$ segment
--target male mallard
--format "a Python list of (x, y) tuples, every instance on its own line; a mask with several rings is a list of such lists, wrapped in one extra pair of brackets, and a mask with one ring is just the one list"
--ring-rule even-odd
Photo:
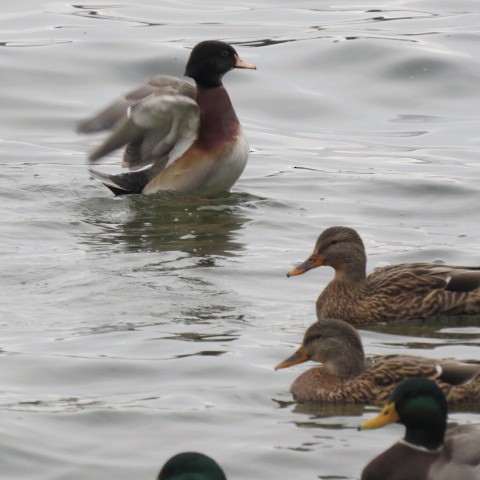
[(480, 400), (480, 363), (466, 363), (453, 360), (436, 360), (417, 356), (397, 355), (376, 355), (365, 358), (361, 338), (353, 326), (341, 320), (329, 319), (312, 324), (306, 331), (302, 345), (294, 354), (276, 366), (277, 370), (310, 360), (321, 362), (323, 367), (312, 368), (298, 377), (292, 385), (291, 392), (298, 400), (310, 402), (315, 401), (363, 403), (382, 403), (389, 397), (397, 382), (406, 377), (425, 377), (436, 381), (447, 397), (450, 404)]
[(361, 480), (480, 480), (480, 424), (447, 426), (447, 402), (440, 388), (432, 381), (422, 378), (408, 378), (398, 384), (382, 412), (376, 417), (362, 423), (359, 429), (377, 428), (397, 421), (407, 427), (405, 437), (370, 462), (363, 470)]
[(195, 452), (183, 452), (172, 457), (165, 463), (157, 477), (157, 480), (227, 480), (223, 471), (219, 465), (211, 458), (203, 454)]
[(127, 94), (122, 98), (79, 125), (78, 130), (85, 134), (115, 127), (113, 133), (88, 158), (93, 162), (126, 144), (122, 165), (132, 172), (115, 175), (91, 172), (117, 195), (132, 193), (152, 194), (161, 191), (172, 191), (207, 196), (229, 190), (240, 176), (246, 165), (249, 153), (249, 146), (222, 80), (223, 75), (234, 68), (256, 69), (255, 67), (243, 61), (231, 45), (218, 41), (204, 41), (194, 47), (187, 62), (185, 75), (194, 79), (196, 86), (184, 80), (167, 76), (153, 77), (142, 87)]
[(376, 269), (367, 277), (366, 272), (366, 254), (363, 242), (358, 233), (350, 228), (337, 226), (326, 229), (318, 238), (312, 255), (303, 263), (288, 273), (288, 276), (298, 275), (322, 265), (331, 266), (335, 271), (335, 277), (321, 293), (317, 300), (316, 309), (318, 320), (329, 318), (339, 318), (355, 325), (399, 319), (426, 318), (449, 314), (480, 314), (480, 267), (463, 267), (423, 263), (399, 264)]

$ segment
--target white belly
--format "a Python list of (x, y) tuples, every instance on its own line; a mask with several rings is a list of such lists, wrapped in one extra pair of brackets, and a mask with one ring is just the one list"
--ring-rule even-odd
[(249, 152), (249, 146), (243, 131), (240, 131), (234, 143), (230, 144), (208, 156), (201, 150), (188, 150), (185, 156), (175, 161), (148, 183), (141, 193), (148, 194), (153, 194), (160, 191), (174, 191), (202, 196), (211, 196), (229, 190), (239, 178), (247, 163)]
[(217, 158), (211, 172), (203, 184), (198, 186), (198, 190), (191, 193), (207, 196), (213, 195), (224, 191), (228, 191), (235, 183), (244, 171), (249, 155), (249, 145), (243, 130), (241, 130), (232, 149), (228, 149)]

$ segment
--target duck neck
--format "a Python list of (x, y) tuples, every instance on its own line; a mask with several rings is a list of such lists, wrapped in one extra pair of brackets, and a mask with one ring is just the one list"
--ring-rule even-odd
[(404, 439), (404, 441), (413, 446), (423, 448), (429, 450), (438, 450), (443, 444), (447, 423), (446, 418), (444, 418), (440, 415), (435, 416), (430, 414), (416, 420), (406, 424), (406, 433)]
[(200, 113), (200, 125), (197, 140), (197, 145), (205, 147), (209, 147), (218, 143), (231, 140), (238, 134), (239, 128), (239, 122), (228, 94), (223, 85), (218, 86), (211, 88), (202, 86), (197, 84), (197, 92), (196, 101), (199, 107)]
[(189, 75), (186, 73), (187, 76), (193, 78), (198, 88), (202, 88), (209, 89), (223, 86), (222, 80), (223, 74), (212, 72), (207, 64), (204, 68), (197, 68), (195, 72)]
[(346, 283), (363, 283), (366, 279), (366, 262), (353, 262), (351, 263), (345, 263), (339, 267), (335, 268), (335, 275), (334, 280), (339, 282)]
[(327, 371), (329, 373), (335, 376), (347, 379), (358, 376), (365, 368), (365, 358), (363, 348), (361, 343), (346, 342), (341, 345), (339, 345), (335, 353), (334, 352), (330, 355), (330, 359), (324, 362), (324, 367)]
[(359, 359), (350, 357), (350, 358), (342, 360), (338, 359), (334, 362), (328, 362), (324, 364), (325, 369), (326, 367), (327, 372), (337, 377), (344, 378), (352, 378), (358, 376), (365, 369), (364, 363), (364, 359)]

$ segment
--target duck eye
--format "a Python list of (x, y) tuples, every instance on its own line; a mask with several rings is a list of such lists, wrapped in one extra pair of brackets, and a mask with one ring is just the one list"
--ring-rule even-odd
[(338, 240), (331, 240), (330, 243), (330, 245), (336, 245), (338, 242)]
[(315, 334), (308, 338), (308, 342), (312, 342), (322, 338), (324, 336), (320, 333), (315, 333)]
[(228, 57), (229, 53), (227, 50), (225, 50), (221, 52), (221, 56), (224, 57)]

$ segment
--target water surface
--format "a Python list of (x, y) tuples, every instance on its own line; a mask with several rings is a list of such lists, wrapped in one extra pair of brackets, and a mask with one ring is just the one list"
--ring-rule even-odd
[[(480, 265), (478, 199), (480, 138), (478, 73), (480, 65), (478, 50), (480, 9), (475, 1), (324, 2), (260, 1), (231, 2), (179, 1), (82, 4), (27, 0), (5, 4), (0, 15), (2, 73), (0, 79), (2, 241), (0, 411), (2, 479), (152, 479), (168, 456), (182, 450), (200, 450), (217, 458), (232, 480), (246, 478), (359, 478), (362, 465), (402, 434), (399, 425), (375, 432), (356, 432), (357, 425), (374, 407), (301, 405), (292, 401), (288, 386), (308, 365), (274, 373), (273, 367), (296, 347), (315, 315), (314, 300), (333, 274), (328, 268), (287, 280), (285, 273), (309, 254), (320, 231), (334, 224), (354, 226), (365, 239), (371, 269), (386, 262), (430, 261)], [(231, 192), (211, 201), (173, 196), (115, 198), (87, 173), (86, 154), (101, 138), (75, 135), (74, 123), (154, 73), (181, 75), (191, 47), (209, 37), (234, 43), (242, 58), (257, 65), (258, 71), (232, 71), (224, 80), (253, 149), (247, 170)], [(479, 319), (460, 319), (374, 326), (361, 331), (367, 353), (409, 353), (435, 357), (478, 358)], [(474, 407), (451, 414), (457, 421), (479, 421)], [(102, 169), (114, 172), (119, 156), (109, 156)]]

